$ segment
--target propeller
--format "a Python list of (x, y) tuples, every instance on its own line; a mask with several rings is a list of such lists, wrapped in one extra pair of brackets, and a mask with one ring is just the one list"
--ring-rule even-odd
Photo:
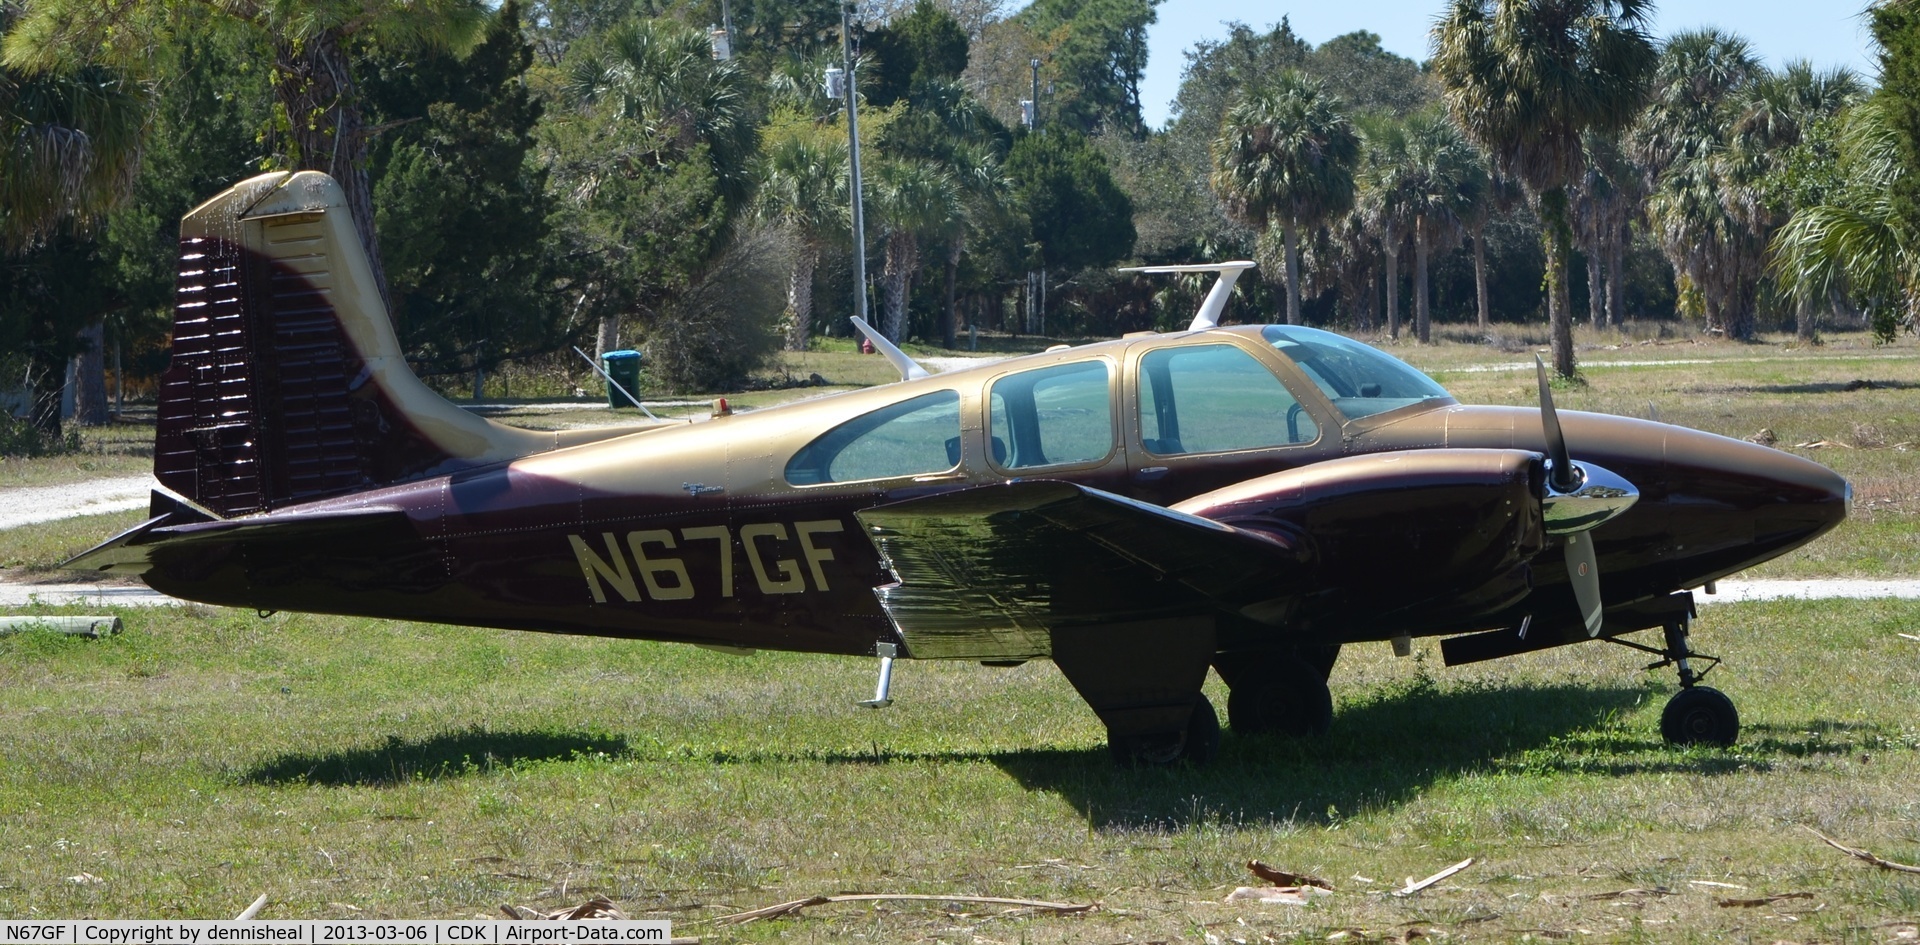
[(1602, 626), (1603, 609), (1596, 549), (1590, 530), (1630, 508), (1640, 497), (1636, 486), (1601, 466), (1572, 460), (1555, 410), (1544, 363), (1536, 356), (1542, 424), (1547, 448), (1547, 492), (1542, 511), (1547, 533), (1564, 537), (1563, 548), (1569, 581), (1590, 637), (1597, 636)]

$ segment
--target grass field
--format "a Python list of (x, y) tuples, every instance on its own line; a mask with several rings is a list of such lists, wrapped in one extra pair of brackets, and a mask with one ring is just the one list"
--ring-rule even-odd
[[(872, 662), (768, 653), (745, 659), (684, 647), (193, 607), (123, 612), (127, 633), (95, 642), (34, 632), (0, 638), (0, 917), (219, 917), (268, 892), (267, 917), (467, 917), (509, 903), (555, 907), (599, 894), (709, 941), (1029, 942), (1518, 940), (1884, 942), (1920, 940), (1920, 875), (1880, 871), (1823, 846), (1801, 824), (1896, 861), (1920, 864), (1920, 641), (1920, 603), (1892, 601), (1778, 602), (1708, 606), (1695, 627), (1698, 647), (1728, 660), (1710, 679), (1738, 702), (1746, 731), (1735, 750), (1669, 750), (1658, 739), (1659, 709), (1676, 686), (1670, 672), (1641, 673), (1646, 656), (1598, 643), (1447, 670), (1430, 644), (1399, 660), (1384, 647), (1350, 649), (1334, 672), (1335, 734), (1314, 743), (1225, 736), (1220, 762), (1205, 770), (1118, 772), (1108, 764), (1101, 727), (1052, 666), (902, 665), (892, 708), (875, 713), (852, 704), (872, 692)], [(1833, 465), (1856, 484), (1856, 516), (1817, 545), (1759, 569), (1764, 576), (1920, 576), (1920, 349), (1835, 337), (1819, 348), (1675, 341), (1582, 349), (1584, 382), (1555, 390), (1560, 406), (1647, 416), (1745, 437), (1771, 428), (1779, 446)], [(1469, 402), (1534, 403), (1532, 374), (1529, 347), (1452, 343), (1392, 346)], [(822, 906), (782, 921), (716, 928), (706, 918), (785, 900), (840, 891), (985, 895), (1102, 903), (1092, 915), (1057, 916), (939, 903)], [(120, 519), (104, 515), (0, 535), (0, 568), (34, 568), (105, 536)], [(1222, 902), (1251, 858), (1327, 878), (1337, 891), (1305, 907)], [(0, 467), (8, 483), (64, 481), (79, 459), (63, 457)], [(1470, 856), (1475, 865), (1418, 896), (1395, 898), (1387, 890)], [(881, 359), (826, 351), (808, 369), (836, 381)]]
[[(1912, 710), (1920, 666), (1911, 602), (1780, 603), (1711, 606), (1697, 624), (1698, 645), (1729, 660), (1713, 679), (1738, 699), (1747, 730), (1739, 749), (1672, 751), (1659, 742), (1656, 720), (1672, 677), (1637, 672), (1642, 656), (1598, 644), (1447, 671), (1427, 646), (1398, 661), (1382, 646), (1351, 651), (1335, 671), (1336, 734), (1312, 744), (1226, 736), (1221, 761), (1207, 770), (1116, 772), (1106, 759), (1100, 726), (1054, 669), (910, 663), (898, 672), (895, 707), (877, 713), (853, 706), (872, 686), (868, 662), (772, 654), (743, 659), (682, 647), (193, 608), (125, 613), (127, 633), (96, 642), (29, 632), (0, 642), (0, 915), (158, 917), (227, 915), (267, 891), (270, 917), (466, 917), (506, 903), (555, 906), (599, 893), (711, 940), (1176, 941), (1322, 941), (1342, 929), (1399, 937), (1413, 929), (1469, 940), (1554, 939), (1893, 941), (1920, 921), (1920, 877), (1880, 872), (1820, 845), (1800, 823), (1903, 862), (1920, 862), (1920, 727)], [(704, 916), (834, 891), (994, 895), (1102, 903), (1090, 917), (1021, 916), (934, 906), (828, 906), (793, 919), (732, 929), (701, 928)], [(1223, 904), (1249, 857), (1329, 879), (1338, 891), (1308, 907)], [(1471, 855), (1475, 866), (1417, 897), (1394, 899), (1385, 890)], [(1717, 901), (1803, 894), (1760, 907), (1721, 907)]]

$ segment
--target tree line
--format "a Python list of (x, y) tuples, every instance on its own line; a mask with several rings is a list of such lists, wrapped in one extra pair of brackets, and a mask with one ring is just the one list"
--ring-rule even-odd
[[(1115, 264), (1257, 258), (1263, 278), (1242, 281), (1231, 316), (1431, 337), (1433, 322), (1548, 321), (1560, 372), (1572, 374), (1571, 321), (1686, 316), (1737, 339), (1789, 320), (1808, 338), (1827, 313), (1865, 314), (1886, 335), (1911, 322), (1920, 270), (1908, 248), (1919, 216), (1920, 0), (1890, 0), (1871, 9), (1883, 84), (1797, 62), (1768, 70), (1738, 35), (1707, 29), (1651, 40), (1645, 0), (1446, 0), (1425, 64), (1392, 55), (1367, 31), (1311, 45), (1282, 22), (1261, 30), (1240, 24), (1189, 51), (1171, 122), (1152, 130), (1142, 119), (1139, 86), (1157, 0), (1036, 0), (1016, 10), (993, 0), (879, 0), (857, 9), (844, 42), (855, 52), (870, 302), (888, 336), (956, 347), (959, 330), (1106, 334), (1183, 324), (1206, 285), (1114, 274)], [(401, 341), (421, 374), (484, 381), (500, 365), (582, 346), (644, 346), (655, 377), (678, 390), (736, 385), (776, 351), (842, 333), (854, 299), (847, 116), (823, 80), (843, 59), (842, 6), (821, 0), (272, 0), (238, 4), (207, 0), (0, 0), (0, 368), (31, 389), (34, 425), (57, 433), (60, 393), (73, 377), (82, 418), (105, 412), (104, 376), (152, 376), (164, 367), (178, 217), (200, 200), (262, 169), (322, 169), (340, 181), (384, 287)]]

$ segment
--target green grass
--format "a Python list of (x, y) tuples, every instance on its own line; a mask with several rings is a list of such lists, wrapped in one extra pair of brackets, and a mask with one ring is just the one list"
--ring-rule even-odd
[(100, 542), (145, 520), (147, 510), (143, 508), (119, 512), (75, 517), (13, 528), (4, 532), (4, 542), (0, 542), (0, 574), (13, 578), (19, 572), (31, 573), (37, 579), (61, 581), (84, 580), (85, 574), (55, 570), (59, 564), (87, 550)]
[(59, 485), (97, 478), (145, 474), (151, 471), (153, 430), (149, 407), (144, 422), (136, 419), (95, 427), (80, 428), (80, 449), (76, 452), (30, 458), (0, 455), (0, 487)]
[[(1597, 644), (1446, 670), (1429, 643), (1398, 661), (1383, 646), (1349, 650), (1335, 673), (1336, 733), (1312, 744), (1225, 736), (1220, 762), (1206, 771), (1114, 771), (1097, 721), (1048, 663), (1005, 669), (909, 662), (897, 670), (894, 707), (875, 713), (852, 705), (872, 689), (872, 662), (769, 653), (746, 659), (673, 646), (201, 608), (122, 611), (128, 633), (91, 643), (38, 632), (0, 638), (0, 916), (220, 917), (269, 892), (268, 917), (463, 917), (510, 903), (557, 906), (598, 892), (713, 941), (1267, 941), (1406, 937), (1415, 929), (1459, 940), (1887, 941), (1920, 924), (1920, 877), (1876, 871), (1826, 848), (1794, 825), (1806, 824), (1895, 860), (1920, 863), (1920, 726), (1912, 707), (1920, 676), (1919, 604), (1833, 601), (1714, 605), (1702, 611), (1695, 642), (1729, 661), (1711, 679), (1739, 702), (1746, 733), (1734, 751), (1667, 749), (1656, 732), (1672, 676), (1638, 672), (1645, 656)], [(1752, 572), (1772, 577), (1920, 575), (1920, 478), (1908, 440), (1920, 440), (1920, 349), (1835, 337), (1818, 349), (1687, 341), (1582, 350), (1584, 382), (1555, 390), (1560, 405), (1660, 418), (1742, 437), (1770, 427), (1781, 446), (1834, 466), (1856, 483), (1856, 516), (1820, 542)], [(798, 918), (721, 930), (699, 924), (714, 914), (837, 890), (981, 894), (1104, 903), (1091, 917), (1061, 918), (922, 904), (818, 907)], [(1465, 369), (1529, 359), (1527, 351), (1448, 342), (1392, 347), (1470, 402), (1533, 404), (1533, 375)], [(0, 567), (40, 569), (138, 519), (133, 512), (10, 530), (0, 541)], [(1222, 903), (1250, 857), (1332, 879), (1337, 894), (1306, 908)], [(104, 437), (95, 453), (0, 466), (34, 484), (145, 470), (136, 431)], [(884, 360), (831, 346), (787, 362), (835, 380), (890, 381)], [(1383, 890), (1473, 855), (1476, 865), (1433, 890), (1403, 901)], [(525, 407), (506, 420), (559, 426), (632, 415)], [(747, 406), (832, 390), (794, 387), (739, 395)], [(1720, 908), (1716, 899), (1813, 893), (1762, 908)], [(1599, 362), (1698, 360), (1709, 364), (1607, 367)]]
[[(776, 654), (741, 659), (685, 647), (196, 608), (124, 612), (128, 633), (93, 642), (34, 632), (0, 641), (0, 916), (219, 917), (269, 892), (269, 917), (467, 917), (506, 902), (558, 906), (597, 892), (713, 941), (990, 939), (996, 941), (1313, 940), (1346, 928), (1398, 935), (1411, 925), (1473, 940), (1511, 940), (1528, 929), (1662, 940), (1876, 940), (1878, 924), (1920, 912), (1920, 879), (1877, 872), (1825, 848), (1793, 825), (1807, 824), (1896, 860), (1920, 861), (1920, 732), (1910, 704), (1920, 679), (1911, 602), (1781, 603), (1708, 607), (1697, 626), (1697, 644), (1729, 660), (1712, 679), (1739, 700), (1747, 733), (1735, 751), (1667, 749), (1655, 733), (1670, 676), (1638, 673), (1639, 654), (1595, 644), (1447, 671), (1429, 646), (1396, 661), (1384, 646), (1350, 650), (1335, 673), (1336, 734), (1309, 744), (1226, 736), (1220, 761), (1208, 770), (1118, 772), (1108, 764), (1098, 723), (1050, 664), (1008, 670), (913, 662), (898, 668), (895, 707), (876, 713), (852, 705), (871, 690), (871, 662)], [(1021, 917), (920, 905), (823, 907), (794, 919), (721, 931), (698, 926), (700, 918), (816, 893), (854, 890), (1100, 900), (1103, 911), (1084, 918)], [(1339, 892), (1307, 909), (1220, 903), (1251, 857), (1332, 879)], [(1401, 901), (1381, 891), (1471, 855), (1476, 866), (1424, 895)], [(1813, 892), (1774, 909), (1719, 909), (1713, 899)]]

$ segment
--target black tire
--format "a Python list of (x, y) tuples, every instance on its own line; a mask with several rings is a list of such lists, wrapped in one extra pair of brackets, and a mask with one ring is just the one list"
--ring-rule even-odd
[(1274, 733), (1294, 737), (1314, 737), (1326, 735), (1331, 729), (1333, 714), (1332, 700), (1325, 676), (1318, 665), (1290, 653), (1274, 653), (1251, 671), (1240, 673), (1240, 684), (1230, 687), (1227, 707), (1229, 723), (1236, 733), (1246, 735)]
[(1704, 744), (1730, 746), (1736, 741), (1739, 731), (1739, 717), (1733, 702), (1719, 690), (1702, 685), (1682, 690), (1670, 700), (1663, 711), (1661, 726), (1662, 735), (1668, 743), (1676, 745)]
[(1120, 736), (1109, 736), (1109, 749), (1114, 762), (1121, 767), (1129, 769), (1170, 766), (1184, 762), (1195, 767), (1202, 767), (1212, 762), (1217, 755), (1220, 738), (1220, 727), (1216, 711), (1204, 694), (1197, 694), (1185, 731), (1175, 734)]
[(1204, 694), (1197, 694), (1195, 704), (1190, 716), (1185, 736), (1184, 759), (1196, 767), (1203, 767), (1212, 763), (1217, 756), (1221, 737), (1221, 728), (1216, 710)]

